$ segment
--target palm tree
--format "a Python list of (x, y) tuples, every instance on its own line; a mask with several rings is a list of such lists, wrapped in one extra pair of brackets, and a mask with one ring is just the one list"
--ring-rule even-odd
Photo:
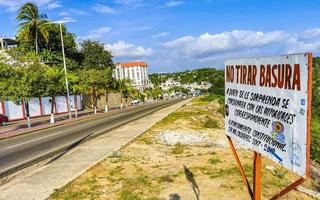
[(56, 58), (55, 52), (54, 54), (51, 50), (52, 49), (43, 49), (41, 52), (41, 57), (42, 61), (46, 64), (52, 65), (54, 62)]
[(20, 28), (18, 31), (18, 38), (22, 39), (23, 40), (29, 40), (34, 41), (34, 43), (36, 54), (38, 54), (38, 34), (39, 34), (44, 38), (46, 42), (48, 42), (49, 34), (47, 30), (45, 25), (48, 21), (47, 20), (47, 15), (45, 14), (40, 14), (39, 11), (38, 6), (34, 3), (29, 2), (22, 5), (22, 6), (19, 10), (18, 14), (15, 19), (22, 22), (18, 25)]

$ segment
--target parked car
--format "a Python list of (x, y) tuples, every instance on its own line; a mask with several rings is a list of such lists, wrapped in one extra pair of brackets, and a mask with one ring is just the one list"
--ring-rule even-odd
[(6, 125), (6, 124), (8, 121), (8, 117), (4, 115), (0, 114), (0, 124), (1, 126)]
[(136, 99), (132, 100), (131, 104), (133, 105), (137, 105), (141, 102), (140, 101), (139, 99)]

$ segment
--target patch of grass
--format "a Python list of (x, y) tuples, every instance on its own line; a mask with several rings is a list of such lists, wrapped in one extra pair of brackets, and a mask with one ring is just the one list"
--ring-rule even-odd
[(143, 189), (145, 190), (146, 188), (151, 186), (151, 181), (149, 177), (144, 175), (142, 175), (136, 178), (130, 178), (124, 179), (124, 183), (123, 181), (124, 188), (130, 188), (134, 190), (135, 189)]
[(209, 163), (213, 165), (215, 165), (221, 163), (221, 160), (217, 158), (212, 157), (214, 158), (209, 159)]
[(215, 120), (210, 118), (208, 119), (207, 120), (204, 125), (205, 128), (219, 128), (219, 124), (217, 120)]
[(287, 172), (283, 167), (279, 168), (276, 168), (274, 171), (274, 175), (280, 179), (283, 179), (285, 176)]
[(180, 111), (176, 111), (176, 112), (171, 113), (157, 124), (166, 125), (167, 125), (172, 123), (179, 119), (186, 119), (192, 116), (198, 114), (195, 112)]
[[(228, 168), (227, 168), (216, 170), (214, 170), (207, 175), (210, 175), (210, 178), (215, 178), (227, 176), (238, 174), (240, 174), (239, 171), (238, 167), (236, 166)], [(246, 164), (243, 166), (245, 171), (247, 171), (250, 167), (253, 168), (250, 165)], [(250, 172), (246, 172), (247, 176), (249, 177)], [(252, 170), (251, 171), (252, 173)]]
[(140, 136), (142, 137), (137, 138), (137, 140), (136, 141), (140, 143), (148, 145), (152, 144), (152, 142), (151, 138), (145, 135)]
[(184, 147), (185, 149), (184, 145), (183, 145), (180, 143), (177, 144), (173, 147), (172, 152), (174, 154), (182, 154), (184, 151)]
[(73, 185), (69, 184), (66, 186), (60, 189), (55, 191), (49, 198), (50, 199), (63, 199), (67, 200), (80, 199), (97, 199), (101, 194), (102, 196), (102, 192), (100, 191), (101, 187), (102, 186), (98, 185), (98, 181), (96, 176), (87, 179), (82, 182), (77, 186), (79, 187), (73, 187)]
[(125, 189), (121, 191), (119, 196), (118, 199), (119, 200), (142, 200), (142, 198), (137, 194), (136, 194), (132, 191), (128, 189)]
[(163, 175), (158, 178), (158, 183), (166, 182), (170, 183), (174, 182), (174, 180), (170, 175), (166, 174), (167, 175)]

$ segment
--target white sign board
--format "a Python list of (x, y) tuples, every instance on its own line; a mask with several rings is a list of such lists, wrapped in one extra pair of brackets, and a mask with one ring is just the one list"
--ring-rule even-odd
[(307, 163), (311, 161), (309, 160), (310, 130), (310, 106), (311, 101), (310, 96), (310, 86), (308, 81), (311, 75), (310, 74), (312, 58), (311, 54), (296, 54), (282, 56), (236, 59), (225, 60), (225, 109), (226, 113), (225, 122), (225, 128), (226, 134), (238, 142), (251, 149), (269, 158), (297, 174), (301, 176), (308, 174)]

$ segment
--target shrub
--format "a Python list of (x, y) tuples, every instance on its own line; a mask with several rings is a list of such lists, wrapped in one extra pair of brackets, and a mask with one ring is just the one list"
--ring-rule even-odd
[(206, 129), (207, 128), (218, 128), (219, 126), (218, 121), (210, 118), (208, 119), (207, 120), (204, 125)]
[(320, 119), (318, 119), (316, 118), (312, 120), (312, 136), (311, 153), (311, 159), (319, 163), (320, 163)]
[(172, 153), (175, 154), (182, 154), (184, 151), (184, 145), (180, 144), (182, 143), (177, 143), (172, 150)]

